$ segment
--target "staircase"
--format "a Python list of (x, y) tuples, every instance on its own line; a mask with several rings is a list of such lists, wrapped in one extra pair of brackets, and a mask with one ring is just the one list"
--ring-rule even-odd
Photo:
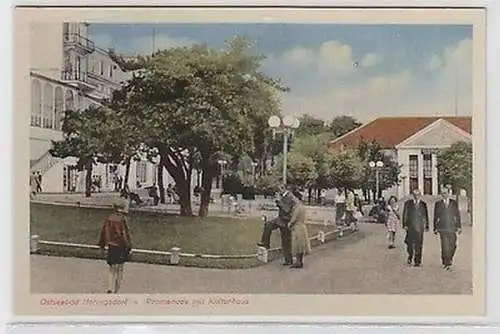
[(47, 150), (47, 152), (43, 154), (40, 158), (34, 160), (30, 160), (30, 172), (40, 172), (42, 175), (60, 161), (60, 160), (61, 159), (53, 157)]

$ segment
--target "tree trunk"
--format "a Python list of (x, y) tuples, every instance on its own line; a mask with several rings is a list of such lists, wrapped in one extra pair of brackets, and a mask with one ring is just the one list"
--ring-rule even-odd
[(201, 217), (204, 217), (208, 216), (211, 193), (214, 174), (213, 169), (208, 162), (202, 163), (202, 186), (203, 190), (201, 194), (201, 198), (199, 211), (198, 215)]
[(129, 156), (126, 161), (126, 166), (124, 182), (123, 187), (127, 186), (128, 189), (129, 180), (130, 171), (131, 163), (131, 159)]
[(312, 195), (312, 187), (309, 187), (308, 190), (308, 204), (311, 205)]
[(160, 202), (161, 204), (165, 204), (166, 200), (165, 199), (165, 190), (163, 176), (163, 168), (164, 165), (161, 160), (158, 166), (158, 172), (157, 176), (159, 193), (160, 197)]
[(87, 162), (86, 170), (85, 189), (85, 197), (91, 197), (92, 181), (93, 162), (91, 160), (88, 164)]
[(181, 166), (182, 163), (177, 157), (176, 162), (177, 166), (172, 163), (169, 156), (165, 151), (159, 155), (162, 156), (161, 161), (165, 163), (164, 167), (166, 168), (169, 173), (173, 178), (175, 182), (178, 193), (180, 205), (180, 216), (191, 216), (193, 215), (191, 203), (191, 169)]

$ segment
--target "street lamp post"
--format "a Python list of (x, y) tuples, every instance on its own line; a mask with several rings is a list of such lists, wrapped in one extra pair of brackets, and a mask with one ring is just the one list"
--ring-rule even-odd
[(375, 168), (376, 187), (376, 195), (374, 196), (378, 197), (379, 195), (379, 169), (383, 167), (385, 167), (384, 166), (383, 162), (379, 160), (380, 161), (373, 162), (375, 161), (371, 161), (370, 160), (369, 165), (371, 168)]
[(283, 143), (283, 175), (282, 177), (283, 181), (283, 185), (286, 186), (287, 180), (287, 155), (288, 139), (291, 134), (298, 128), (300, 124), (299, 120), (289, 114), (282, 119), (277, 116), (271, 116), (268, 121), (268, 125), (273, 129), (273, 138), (276, 133), (282, 133), (284, 138)]

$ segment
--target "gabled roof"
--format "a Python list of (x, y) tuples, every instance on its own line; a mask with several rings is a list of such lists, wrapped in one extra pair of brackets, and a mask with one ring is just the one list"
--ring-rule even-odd
[(375, 140), (385, 149), (393, 148), (411, 136), (425, 128), (440, 119), (444, 120), (472, 135), (472, 117), (382, 117), (359, 127), (344, 135), (334, 140), (329, 143), (329, 148), (334, 149), (349, 148), (353, 148), (357, 146), (361, 140), (369, 142)]

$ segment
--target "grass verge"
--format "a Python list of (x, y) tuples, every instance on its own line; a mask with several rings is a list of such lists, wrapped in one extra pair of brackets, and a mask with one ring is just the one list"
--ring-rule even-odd
[[(134, 248), (161, 251), (168, 251), (173, 247), (180, 247), (183, 253), (225, 255), (234, 255), (253, 254), (256, 250), (256, 243), (260, 238), (262, 227), (262, 222), (259, 218), (238, 219), (215, 217), (184, 217), (162, 213), (136, 212), (131, 212), (129, 223)], [(93, 209), (32, 203), (30, 207), (30, 229), (31, 235), (38, 235), (43, 240), (96, 245), (102, 223), (110, 213), (108, 209)], [(220, 268), (247, 268), (262, 265), (257, 259), (211, 259), (192, 257), (182, 257), (180, 264), (184, 266), (190, 266)], [(98, 250), (46, 245), (41, 245), (40, 253), (48, 255), (67, 256), (87, 258), (98, 258), (102, 256)], [(160, 264), (168, 264), (169, 260), (167, 256), (133, 253), (132, 261)], [(326, 232), (331, 231), (334, 227), (316, 226), (309, 226), (309, 235), (314, 236), (321, 230)], [(272, 234), (271, 248), (279, 247), (279, 232)], [(269, 254), (270, 261), (280, 257), (280, 252), (276, 251)], [(320, 244), (315, 239), (313, 245)]]

